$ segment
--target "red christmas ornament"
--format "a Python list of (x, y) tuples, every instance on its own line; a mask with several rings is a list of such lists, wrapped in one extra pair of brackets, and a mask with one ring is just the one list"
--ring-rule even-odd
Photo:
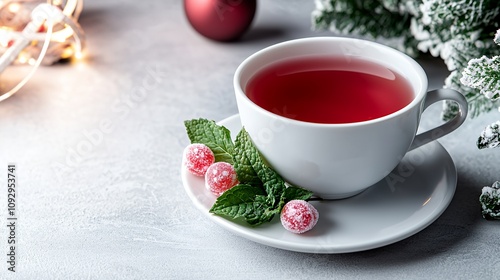
[(251, 23), (255, 14), (256, 8), (256, 0), (184, 0), (184, 7), (187, 18), (190, 23), (196, 31), (208, 38), (219, 41), (230, 41), (238, 38), (247, 30)]

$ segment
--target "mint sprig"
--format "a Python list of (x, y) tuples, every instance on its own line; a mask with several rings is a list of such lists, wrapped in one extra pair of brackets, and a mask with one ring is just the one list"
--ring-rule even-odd
[(229, 130), (222, 126), (218, 126), (212, 121), (204, 119), (185, 121), (188, 135), (192, 143), (201, 143), (206, 145), (216, 154), (216, 161), (223, 161), (233, 164), (240, 183), (222, 194), (216, 201), (209, 211), (214, 214), (228, 217), (233, 219), (242, 218), (250, 225), (257, 226), (272, 220), (275, 215), (280, 213), (286, 202), (296, 199), (307, 200), (314, 194), (310, 191), (296, 186), (286, 186), (283, 178), (270, 167), (266, 165), (246, 130), (242, 128), (238, 134), (234, 144), (231, 139)]

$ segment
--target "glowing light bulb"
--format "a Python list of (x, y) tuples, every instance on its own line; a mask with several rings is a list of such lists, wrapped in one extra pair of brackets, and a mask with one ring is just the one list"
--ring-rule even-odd
[(18, 56), (18, 61), (23, 64), (27, 62), (28, 61), (28, 57), (23, 53)]
[(80, 51), (76, 51), (74, 55), (75, 59), (79, 60), (83, 58), (83, 53)]
[(10, 3), (8, 7), (8, 11), (12, 13), (17, 13), (21, 9), (21, 5), (18, 3)]

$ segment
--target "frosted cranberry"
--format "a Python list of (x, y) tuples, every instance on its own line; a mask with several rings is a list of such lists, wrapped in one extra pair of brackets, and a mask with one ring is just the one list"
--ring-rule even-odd
[(184, 163), (188, 171), (193, 174), (197, 176), (204, 176), (206, 172), (210, 165), (214, 163), (215, 157), (213, 153), (210, 148), (203, 144), (191, 144), (185, 148), (184, 153)]
[(292, 232), (300, 234), (310, 230), (315, 226), (319, 218), (319, 214), (317, 210), (309, 203), (303, 200), (290, 200), (284, 207), (281, 212), (280, 216), (281, 222), (285, 229)]
[(214, 195), (219, 196), (224, 192), (238, 184), (236, 172), (234, 168), (231, 164), (224, 162), (216, 162), (209, 167), (205, 175), (205, 182), (206, 188), (210, 190)]

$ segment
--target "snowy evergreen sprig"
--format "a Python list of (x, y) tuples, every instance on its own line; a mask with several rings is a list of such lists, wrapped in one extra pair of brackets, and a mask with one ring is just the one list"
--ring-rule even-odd
[[(475, 43), (484, 39), (489, 40), (488, 31), (492, 22), (497, 18), (500, 12), (500, 8), (498, 5), (498, 0), (484, 0), (480, 1), (474, 0), (409, 0), (412, 2), (420, 2), (419, 8), (420, 12), (419, 16), (412, 21), (412, 34), (416, 37), (419, 42), (418, 46), (420, 50), (425, 52), (429, 51), (433, 56), (441, 56), (450, 69), (449, 63), (453, 63), (452, 51), (448, 50), (450, 42), (460, 36), (460, 41), (467, 41)], [(448, 58), (452, 61), (447, 62)]]
[(487, 219), (500, 219), (500, 182), (496, 181), (491, 187), (487, 186), (483, 187), (482, 192), (479, 198), (481, 204), (482, 212), (483, 217)]
[[(496, 49), (496, 48), (491, 39), (485, 41), (480, 44), (469, 40), (461, 35), (449, 41), (446, 45), (447, 46), (446, 51), (451, 54), (445, 60), (450, 71), (449, 75), (445, 80), (444, 87), (456, 90), (464, 94), (469, 103), (469, 115), (475, 117), (482, 113), (490, 111), (498, 107), (498, 102), (494, 102), (481, 94), (479, 90), (470, 87), (463, 84), (460, 80), (462, 77), (462, 69), (466, 68), (470, 59), (492, 54)], [(458, 111), (458, 105), (453, 102), (446, 101), (443, 104), (442, 116), (444, 120), (448, 120), (455, 116)]]
[(313, 24), (316, 29), (328, 29), (335, 33), (365, 36), (384, 43), (414, 56), (418, 51), (416, 47), (416, 43), (409, 29), (413, 13), (418, 13), (418, 7), (405, 6), (411, 2), (403, 0), (367, 1), (359, 1), (341, 0), (337, 1), (321, 0), (316, 0), (316, 10), (312, 12), (313, 20)]
[(500, 96), (500, 56), (496, 56), (492, 58), (490, 58), (483, 56), (477, 59), (471, 59), (469, 62), (467, 67), (463, 70), (462, 74), (462, 78), (459, 80), (465, 85), (474, 88), (479, 89), (481, 94), (492, 100), (497, 100)]
[[(479, 58), (471, 59), (463, 71), (460, 81), (463, 85), (473, 88), (478, 89), (484, 98), (491, 100), (496, 100), (500, 99), (500, 56), (495, 56), (489, 59), (486, 55)], [(499, 147), (500, 143), (500, 120), (487, 126), (482, 132), (477, 141), (477, 145), (479, 149)], [(500, 45), (500, 30), (499, 28), (493, 41)]]
[(477, 141), (477, 146), (479, 149), (499, 147), (500, 143), (500, 121), (491, 124), (486, 127), (482, 132), (480, 136)]
[[(462, 71), (461, 83), (469, 87), (479, 89), (481, 94), (482, 94), (489, 99), (496, 100), (500, 98), (500, 56), (496, 56), (489, 58), (483, 55), (482, 57), (469, 60), (467, 67)], [(500, 28), (495, 35), (494, 42), (500, 45)]]

